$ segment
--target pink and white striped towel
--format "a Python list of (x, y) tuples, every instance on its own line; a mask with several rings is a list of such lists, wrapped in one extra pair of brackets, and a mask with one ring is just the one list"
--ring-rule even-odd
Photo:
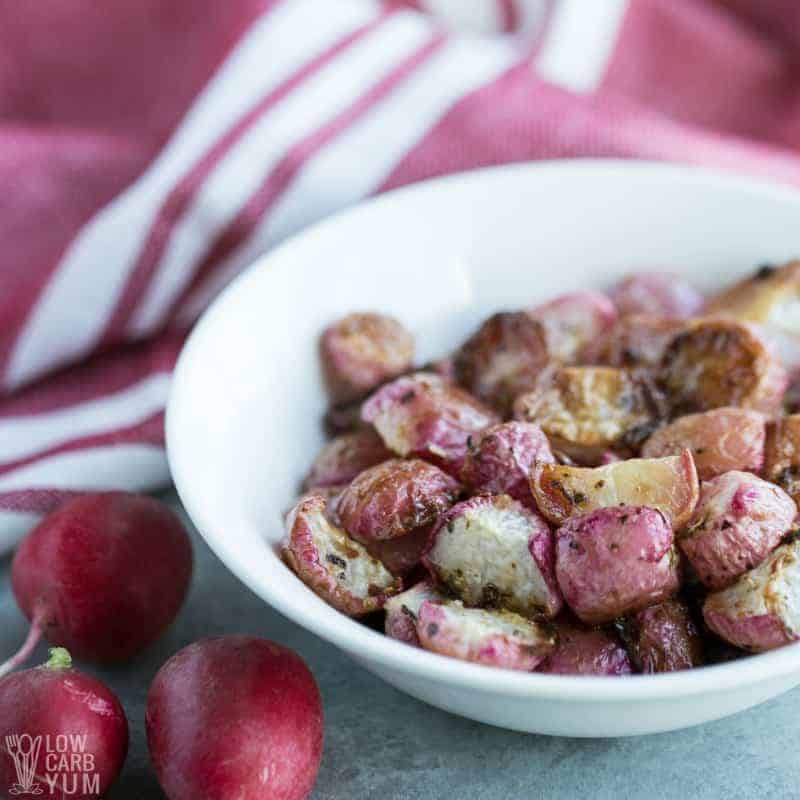
[(0, 551), (8, 549), (37, 518), (68, 495), (92, 488), (150, 489), (168, 482), (161, 425), (170, 372), (187, 328), (218, 290), (256, 255), (321, 216), (383, 190), (446, 172), (505, 162), (573, 156), (626, 156), (709, 164), (800, 183), (800, 5), (792, 0), (397, 0), (242, 0), (199, 4), (192, 0), (42, 0), (34, 3), (0, 0), (0, 288)]

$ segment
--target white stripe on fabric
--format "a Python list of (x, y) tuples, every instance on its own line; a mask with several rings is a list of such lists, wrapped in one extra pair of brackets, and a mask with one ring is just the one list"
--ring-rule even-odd
[(133, 444), (116, 444), (55, 454), (0, 476), (0, 492), (41, 489), (74, 490), (147, 489), (166, 485), (169, 481), (169, 472), (164, 449), (155, 445)]
[(535, 65), (536, 72), (543, 79), (576, 92), (589, 92), (596, 88), (602, 80), (617, 39), (629, 0), (606, 0), (600, 4), (583, 0), (558, 0)]
[(193, 320), (214, 296), (242, 269), (279, 240), (335, 211), (374, 193), (407, 154), (455, 104), (469, 94), (496, 79), (514, 63), (518, 55), (511, 45), (500, 41), (477, 42), (469, 37), (458, 37), (450, 41), (366, 114), (309, 160), (285, 194), (243, 247), (230, 256), (211, 276), (190, 295), (181, 311), (181, 321)]
[[(157, 325), (185, 286), (204, 255), (210, 241), (231, 222), (276, 166), (292, 147), (336, 117), (430, 38), (430, 25), (419, 14), (401, 13), (392, 17), (319, 69), (286, 98), (263, 114), (217, 165), (195, 197), (193, 203), (176, 226), (155, 278), (131, 322), (130, 332), (137, 336), (145, 335)], [(296, 31), (296, 36), (303, 36), (303, 26)]]
[[(517, 55), (511, 47), (499, 41), (476, 42), (466, 36), (453, 39), (417, 70), (391, 94), (306, 164), (296, 180), (263, 224), (258, 239), (262, 249), (307, 225), (376, 191), (402, 159), (461, 98), (494, 80), (515, 62)], [(320, 191), (320, 187), (330, 187), (330, 192)]]
[(46, 368), (67, 362), (90, 351), (100, 336), (125, 287), (157, 213), (177, 181), (257, 101), (346, 34), (376, 17), (378, 3), (337, 0), (337, 14), (318, 15), (318, 0), (295, 0), (285, 3), (255, 22), (196, 100), (163, 150), (142, 176), (101, 211), (77, 235), (54, 272), (24, 328), (12, 354), (3, 384), (13, 388), (42, 373)]
[(501, 29), (503, 21), (498, 0), (451, 0), (421, 0), (420, 4), (424, 9), (442, 20), (450, 27), (475, 31), (483, 33), (494, 33)]
[[(23, 490), (57, 490), (100, 491), (113, 490), (148, 491), (167, 486), (170, 480), (165, 451), (157, 446), (126, 444), (95, 448), (55, 455), (0, 477), (0, 492)], [(0, 556), (11, 550), (39, 518), (37, 514), (0, 510)]]
[(27, 457), (65, 442), (88, 436), (101, 434), (128, 427), (165, 408), (172, 375), (162, 372), (147, 377), (126, 389), (58, 410), (28, 415), (0, 418), (0, 464)]

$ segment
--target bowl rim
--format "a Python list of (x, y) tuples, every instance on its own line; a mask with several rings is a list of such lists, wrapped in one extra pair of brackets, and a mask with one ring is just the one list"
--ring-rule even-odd
[[(194, 363), (202, 357), (202, 342), (229, 303), (257, 273), (286, 261), (298, 242), (310, 236), (322, 236), (341, 221), (395, 202), (400, 198), (438, 191), (443, 185), (461, 185), (525, 173), (534, 176), (543, 171), (579, 173), (599, 179), (613, 179), (620, 174), (655, 172), (659, 180), (679, 180), (689, 184), (713, 185), (735, 192), (750, 192), (800, 207), (800, 192), (793, 187), (722, 170), (652, 161), (596, 158), (592, 159), (559, 159), (482, 168), (438, 177), (395, 189), (333, 214), (295, 234), (251, 263), (227, 285), (194, 326), (176, 363), (166, 412), (165, 429), (168, 461), (176, 489), (187, 513), (209, 546), (232, 573), (279, 613), (358, 659), (392, 670), (450, 685), (514, 697), (603, 702), (653, 700), (719, 693), (800, 672), (800, 646), (790, 646), (721, 664), (673, 673), (625, 676), (624, 681), (604, 676), (568, 676), (515, 671), (465, 662), (406, 645), (333, 610), (342, 623), (330, 627), (329, 617), (292, 600), (304, 596), (302, 592), (282, 594), (270, 590), (253, 566), (237, 559), (230, 538), (214, 535), (216, 521), (194, 488), (192, 459), (184, 456), (180, 421), (181, 408)], [(293, 575), (289, 576), (301, 588), (307, 588)]]

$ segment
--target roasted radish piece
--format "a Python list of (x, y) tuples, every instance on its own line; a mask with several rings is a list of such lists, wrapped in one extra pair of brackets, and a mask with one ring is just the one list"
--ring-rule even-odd
[(481, 609), (465, 608), (460, 601), (431, 602), (424, 600), (419, 609), (417, 623), (417, 633), (423, 648), (462, 660), (513, 670), (532, 671), (556, 648), (556, 636), (551, 625), (534, 622), (510, 611), (489, 611)]
[(388, 599), (384, 607), (386, 612), (385, 625), (385, 632), (387, 636), (420, 648), (416, 627), (420, 607), (423, 602), (441, 603), (446, 599), (434, 586), (431, 580), (424, 580), (405, 591)]
[(699, 502), (689, 523), (679, 536), (679, 546), (688, 559), (700, 580), (711, 589), (719, 589), (729, 585), (744, 573), (761, 563), (770, 551), (774, 549), (791, 526), (798, 511), (794, 501), (780, 488), (746, 472), (731, 471), (702, 484)]
[(800, 639), (800, 540), (779, 547), (759, 566), (744, 575), (732, 586), (709, 595), (704, 604), (703, 613), (707, 625), (722, 638), (737, 647), (753, 652), (767, 651)]
[(404, 577), (420, 563), (421, 557), (430, 536), (431, 526), (425, 526), (401, 537), (389, 540), (377, 540), (363, 543), (365, 547), (370, 554), (384, 565), (394, 575)]
[(797, 503), (800, 498), (800, 414), (781, 418), (768, 424), (765, 451), (764, 475), (766, 479), (776, 484), (786, 491)]
[(688, 318), (699, 314), (704, 304), (704, 298), (697, 289), (688, 282), (676, 275), (663, 272), (641, 272), (632, 274), (618, 283), (609, 294), (620, 315), (644, 314), (652, 316), (679, 318)]
[(317, 456), (304, 482), (304, 488), (341, 485), (349, 482), (364, 470), (391, 458), (393, 454), (388, 450), (374, 430), (367, 428), (338, 436), (326, 444)]
[(441, 513), (452, 506), (461, 490), (459, 483), (435, 466), (419, 459), (406, 460), (392, 459), (360, 473), (343, 491), (336, 505), (336, 512), (341, 523), (350, 535), (365, 546), (369, 553), (396, 575), (404, 575), (417, 564), (428, 540), (432, 525)]
[(657, 509), (643, 507), (602, 508), (568, 521), (556, 531), (556, 576), (566, 602), (577, 616), (587, 624), (602, 624), (669, 598), (679, 589), (678, 555), (673, 545), (673, 533), (669, 519)]
[(700, 480), (708, 480), (731, 470), (760, 471), (764, 461), (765, 419), (760, 412), (734, 407), (728, 407), (680, 417), (669, 425), (653, 433), (642, 448), (641, 455), (649, 459), (679, 454), (685, 449), (691, 450)]
[(493, 315), (462, 346), (453, 358), (453, 368), (457, 383), (507, 417), (514, 401), (517, 396), (533, 388), (540, 373), (549, 361), (548, 348), (544, 326), (523, 312), (504, 312)]
[(657, 391), (644, 376), (621, 369), (602, 367), (568, 367), (555, 370), (549, 381), (543, 381), (539, 388), (518, 398), (515, 404), (515, 416), (519, 419), (539, 425), (549, 438), (554, 449), (564, 452), (580, 463), (597, 464), (606, 450), (617, 446), (634, 447), (640, 444), (656, 426), (661, 413)]
[(550, 357), (564, 363), (576, 363), (586, 348), (609, 331), (615, 322), (617, 315), (614, 305), (606, 295), (595, 291), (580, 291), (560, 296), (529, 311), (529, 316), (542, 324), (545, 330), (547, 346)]
[(507, 495), (479, 495), (456, 505), (439, 519), (422, 561), (438, 582), (455, 594), (469, 606), (503, 607), (526, 615), (539, 614), (552, 618), (560, 611), (562, 602), (553, 571), (553, 543), (550, 528), (540, 516)]
[(689, 520), (699, 495), (698, 479), (691, 453), (685, 449), (680, 455), (657, 459), (630, 459), (594, 468), (586, 468), (561, 465), (540, 464), (535, 467), (531, 479), (531, 489), (538, 507), (544, 516), (553, 523), (559, 525), (569, 518), (603, 507), (645, 505), (659, 510), (669, 517), (675, 529), (679, 529)]
[(461, 482), (473, 493), (507, 494), (529, 506), (534, 506), (529, 484), (529, 475), (535, 463), (554, 463), (555, 459), (546, 436), (538, 426), (528, 423), (513, 421), (490, 427), (469, 442), (469, 450), (461, 474)]
[(460, 485), (451, 477), (435, 466), (419, 459), (391, 459), (364, 471), (353, 480), (338, 499), (337, 512), (342, 524), (350, 536), (363, 543), (396, 539), (434, 522), (440, 514), (452, 506), (460, 492)]
[(587, 351), (587, 362), (617, 367), (654, 367), (660, 364), (664, 351), (672, 339), (684, 326), (683, 321), (670, 318), (637, 314), (620, 318), (606, 336), (595, 341)]
[(317, 594), (329, 604), (349, 616), (360, 616), (383, 607), (386, 598), (400, 591), (402, 583), (364, 549), (362, 545), (352, 539), (326, 516), (326, 500), (318, 494), (301, 501), (289, 514), (286, 522), (287, 536), (283, 546), (282, 555), (288, 566)]
[(347, 433), (370, 428), (361, 418), (361, 402), (355, 402), (346, 404), (329, 406), (323, 418), (322, 427), (325, 434), (330, 437), (334, 437)]
[(470, 438), (500, 421), (497, 415), (466, 392), (445, 379), (430, 373), (417, 373), (398, 379), (384, 386), (367, 400), (362, 409), (362, 416), (365, 421), (373, 424), (388, 448), (400, 456), (417, 456), (440, 466), (451, 475), (458, 475), (465, 459)]
[(644, 609), (618, 622), (616, 627), (626, 645), (637, 672), (652, 673), (678, 671), (701, 666), (704, 662), (702, 641), (685, 603), (676, 598)]
[(384, 315), (372, 313), (352, 313), (327, 328), (322, 334), (320, 347), (323, 371), (330, 397), (336, 405), (359, 400), (382, 383), (408, 371), (411, 367), (414, 353), (413, 337), (397, 320)]
[(550, 674), (615, 676), (631, 674), (632, 670), (630, 659), (626, 650), (615, 637), (602, 630), (555, 622), (558, 639), (557, 650), (541, 664), (537, 671)]
[(675, 416), (729, 406), (737, 406), (772, 414), (780, 409), (783, 394), (787, 385), (787, 373), (780, 361), (752, 326), (732, 319), (720, 318), (705, 318), (689, 323), (685, 329), (673, 338), (664, 353), (659, 371), (660, 379)]
[(787, 367), (793, 368), (800, 365), (800, 261), (793, 261), (779, 268), (763, 265), (751, 277), (739, 282), (710, 300), (707, 307), (707, 313), (729, 316), (741, 321), (759, 325), (767, 338), (773, 345)]

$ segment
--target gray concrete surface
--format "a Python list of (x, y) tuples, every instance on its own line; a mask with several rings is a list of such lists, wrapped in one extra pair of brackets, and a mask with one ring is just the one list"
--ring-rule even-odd
[[(517, 734), (467, 721), (424, 705), (387, 686), (333, 648), (272, 611), (233, 578), (195, 534), (196, 573), (191, 595), (176, 624), (150, 651), (128, 665), (107, 670), (80, 663), (80, 667), (106, 681), (123, 700), (131, 725), (131, 749), (123, 775), (107, 796), (110, 800), (146, 800), (163, 797), (149, 768), (143, 728), (144, 702), (147, 688), (158, 667), (176, 650), (202, 636), (241, 631), (273, 639), (298, 651), (313, 669), (325, 698), (326, 742), (323, 764), (314, 796), (315, 800), (507, 800), (548, 798), (592, 800), (642, 798), (646, 800), (800, 798), (800, 760), (796, 746), (800, 729), (800, 690), (723, 721), (676, 733), (621, 740), (580, 740)], [(8, 579), (9, 561), (0, 561), (0, 654), (10, 653), (21, 642), (27, 626), (14, 602)]]

